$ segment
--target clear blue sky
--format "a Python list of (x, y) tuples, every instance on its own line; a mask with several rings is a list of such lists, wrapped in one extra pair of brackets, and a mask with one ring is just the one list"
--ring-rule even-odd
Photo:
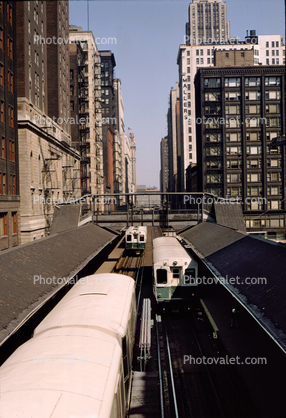
[[(127, 1), (108, 1), (89, 0), (89, 28), (93, 33), (95, 38), (116, 38), (117, 43), (103, 44), (98, 44), (98, 49), (110, 49), (114, 53), (116, 61), (115, 76), (121, 79), (124, 105), (126, 134), (129, 126), (134, 131), (137, 147), (137, 184), (145, 184), (149, 186), (159, 186), (160, 155), (159, 145), (162, 136), (166, 136), (167, 130), (166, 118), (170, 88), (178, 81), (178, 70), (176, 62), (179, 45), (184, 43), (185, 25), (188, 20), (188, 6), (191, 1), (179, 0), (167, 1), (163, 0)], [(238, 36), (242, 41), (246, 34), (246, 30), (256, 29), (258, 35), (269, 34), (280, 34), (285, 37), (285, 15), (284, 0), (227, 0), (227, 18), (230, 23), (231, 36)], [(85, 30), (88, 30), (87, 7), (87, 0), (79, 1), (71, 0), (69, 4), (70, 10), (70, 24), (80, 26)]]

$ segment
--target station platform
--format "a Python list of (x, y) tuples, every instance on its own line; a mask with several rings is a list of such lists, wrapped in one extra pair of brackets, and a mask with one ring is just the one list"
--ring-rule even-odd
[(160, 417), (160, 412), (158, 406), (158, 372), (143, 372), (135, 371), (134, 374), (132, 386), (132, 395), (130, 408), (128, 417), (133, 418)]

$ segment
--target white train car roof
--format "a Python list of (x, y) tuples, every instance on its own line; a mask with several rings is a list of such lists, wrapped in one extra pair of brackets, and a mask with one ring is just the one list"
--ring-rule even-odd
[(138, 231), (139, 233), (143, 232), (143, 233), (147, 234), (147, 228), (146, 226), (142, 226), (138, 225), (140, 226), (131, 226), (127, 228), (129, 229), (126, 229), (126, 234), (131, 233), (135, 232), (133, 231)]
[(176, 246), (180, 243), (179, 242), (176, 237), (172, 236), (162, 236), (153, 239), (153, 248), (155, 248), (157, 246)]
[(177, 261), (180, 264), (187, 262), (188, 264), (193, 260), (175, 237), (158, 237), (153, 240), (153, 264), (165, 262), (169, 265), (173, 264), (173, 261)]
[(104, 273), (93, 275), (80, 279), (68, 293), (37, 327), (34, 332), (34, 336), (49, 329), (64, 327), (87, 327), (102, 330), (114, 336), (118, 335), (121, 339), (126, 333), (131, 303), (134, 296), (134, 280), (130, 277), (120, 274)]
[(69, 328), (57, 328), (38, 335), (19, 347), (0, 368), (1, 394), (1, 418), (35, 418), (90, 417), (105, 418), (111, 416), (114, 395), (120, 373), (122, 352), (119, 344), (116, 338), (101, 331), (88, 328)]

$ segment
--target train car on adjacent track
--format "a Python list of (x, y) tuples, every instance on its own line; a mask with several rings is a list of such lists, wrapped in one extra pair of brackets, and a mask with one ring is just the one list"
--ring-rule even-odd
[(127, 276), (116, 274), (96, 274), (79, 280), (69, 292), (36, 328), (33, 337), (17, 349), (0, 368), (1, 394), (1, 418), (10, 418), (18, 416), (25, 418), (99, 417), (125, 418), (131, 388), (132, 362), (135, 326), (136, 308), (134, 280)]
[(125, 246), (126, 250), (128, 250), (134, 252), (138, 254), (142, 251), (145, 250), (147, 239), (147, 227), (145, 226), (130, 226), (125, 232)]
[(153, 240), (153, 283), (155, 296), (158, 303), (190, 299), (196, 285), (196, 281), (198, 273), (198, 264), (186, 251), (176, 237), (170, 236), (165, 237), (158, 237)]

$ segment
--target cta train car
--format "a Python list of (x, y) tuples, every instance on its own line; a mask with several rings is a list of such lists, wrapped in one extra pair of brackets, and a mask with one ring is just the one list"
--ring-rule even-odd
[(158, 303), (182, 300), (190, 298), (195, 286), (197, 285), (196, 281), (198, 272), (198, 264), (186, 251), (176, 237), (168, 236), (166, 237), (158, 237), (153, 240), (153, 273), (154, 293)]
[(146, 246), (147, 238), (147, 227), (145, 226), (131, 226), (126, 230), (125, 235), (125, 246), (126, 250), (128, 250), (136, 252), (137, 254), (144, 250)]
[(131, 388), (131, 373), (135, 327), (136, 307), (134, 287), (134, 280), (127, 276), (116, 274), (96, 274), (80, 279), (77, 283), (37, 327), (32, 338), (17, 349), (0, 368), (1, 394), (1, 418), (9, 418), (19, 416), (23, 418), (101, 417), (122, 418), (126, 416), (128, 400)]

